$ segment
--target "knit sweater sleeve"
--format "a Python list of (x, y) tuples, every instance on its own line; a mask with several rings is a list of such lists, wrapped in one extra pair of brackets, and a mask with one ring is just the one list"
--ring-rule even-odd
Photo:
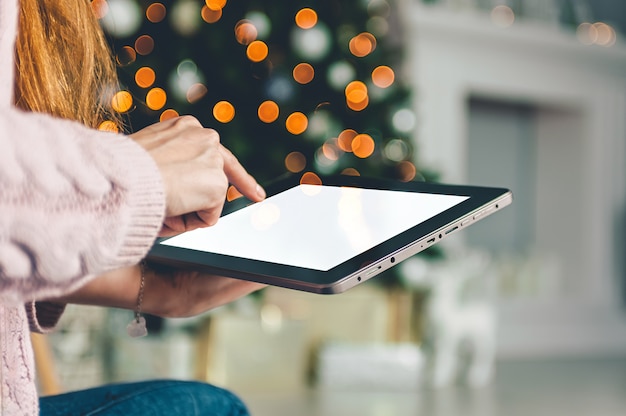
[(54, 118), (48, 115), (23, 112), (12, 106), (13, 54), (16, 26), (17, 4), (15, 0), (3, 0), (0, 4), (0, 303), (15, 305), (37, 299), (62, 295), (85, 283), (90, 277), (106, 271), (136, 263), (146, 254), (160, 229), (165, 211), (164, 189), (156, 164), (146, 151), (127, 136), (96, 131), (75, 122)]

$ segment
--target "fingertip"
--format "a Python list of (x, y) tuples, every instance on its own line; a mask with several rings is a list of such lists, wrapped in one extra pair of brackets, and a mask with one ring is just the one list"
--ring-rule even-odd
[(266, 192), (258, 183), (256, 186), (256, 191), (257, 195), (261, 200), (266, 198)]

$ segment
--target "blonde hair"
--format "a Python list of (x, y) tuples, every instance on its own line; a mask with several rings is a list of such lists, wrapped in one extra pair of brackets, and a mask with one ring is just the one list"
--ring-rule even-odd
[(20, 0), (19, 26), (16, 47), (16, 70), (14, 103), (20, 108), (27, 110), (46, 113), (63, 118), (76, 120), (95, 128), (105, 119), (112, 119), (120, 124), (118, 118), (110, 107), (110, 97), (118, 85), (116, 70), (106, 39), (88, 1), (84, 0)]

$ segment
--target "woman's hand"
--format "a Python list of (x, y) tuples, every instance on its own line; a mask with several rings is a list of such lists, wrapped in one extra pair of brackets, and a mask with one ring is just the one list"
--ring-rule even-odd
[(150, 153), (154, 159), (162, 175), (166, 196), (166, 219), (160, 235), (171, 235), (197, 228), (215, 224), (220, 217), (229, 183), (233, 185), (245, 196), (254, 201), (260, 201), (265, 197), (265, 193), (252, 176), (248, 174), (233, 154), (221, 144), (218, 133), (211, 129), (204, 128), (197, 119), (191, 116), (183, 116), (154, 124), (131, 135), (134, 140)]
[[(154, 265), (144, 269), (144, 290), (141, 311), (147, 313), (163, 317), (171, 318), (195, 316), (214, 308), (224, 305), (265, 287), (265, 285), (257, 283), (202, 273)], [(74, 292), (62, 297), (48, 300), (56, 302), (112, 307), (132, 310), (136, 308), (141, 279), (141, 268), (135, 265), (106, 273), (95, 278)]]

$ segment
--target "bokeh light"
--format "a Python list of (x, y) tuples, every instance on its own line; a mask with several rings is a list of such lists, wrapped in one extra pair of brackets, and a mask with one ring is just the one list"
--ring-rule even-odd
[(223, 123), (227, 123), (233, 120), (235, 113), (235, 108), (230, 102), (226, 101), (217, 102), (213, 108), (213, 115), (217, 121)]
[(246, 52), (247, 57), (253, 62), (261, 62), (267, 57), (268, 53), (268, 47), (265, 42), (259, 40), (255, 40), (248, 45)]
[(226, 6), (227, 0), (205, 0), (206, 6), (210, 9), (215, 11), (216, 10), (220, 10), (224, 8)]
[(222, 16), (222, 11), (221, 9), (217, 10), (212, 10), (205, 5), (204, 7), (203, 5), (201, 12), (201, 16), (204, 21), (208, 23), (214, 23), (220, 20)]
[(408, 161), (402, 161), (397, 166), (397, 170), (399, 174), (401, 180), (407, 182), (416, 178), (417, 172), (416, 166), (412, 163)]
[(301, 84), (307, 84), (313, 80), (315, 73), (313, 66), (307, 63), (300, 63), (294, 67), (293, 72), (293, 77), (295, 81)]
[(148, 35), (139, 36), (135, 42), (135, 49), (138, 54), (143, 55), (148, 55), (153, 51), (154, 47), (154, 41), (152, 37)]
[(265, 123), (270, 123), (275, 122), (279, 115), (279, 108), (278, 104), (271, 100), (267, 100), (259, 105), (257, 113), (260, 120)]
[(602, 46), (612, 46), (616, 43), (617, 37), (615, 30), (609, 25), (605, 23), (601, 22), (597, 22), (592, 25), (597, 34), (597, 39), (596, 37), (595, 43)]
[(285, 158), (285, 166), (287, 170), (293, 173), (298, 173), (304, 170), (306, 166), (306, 158), (303, 153), (295, 151), (288, 154)]
[(251, 224), (255, 229), (260, 230), (266, 230), (273, 226), (280, 219), (281, 213), (280, 208), (275, 204), (268, 201), (263, 201), (258, 205), (256, 210), (253, 211), (250, 218)]
[(251, 22), (255, 27), (258, 33), (258, 37), (262, 39), (267, 38), (270, 34), (272, 25), (270, 20), (268, 16), (264, 13), (260, 11), (249, 11), (245, 16), (245, 19)]
[(412, 110), (404, 108), (406, 109), (401, 109), (395, 112), (392, 118), (392, 124), (396, 130), (406, 133), (412, 132), (416, 122), (415, 115)]
[(114, 122), (110, 120), (106, 120), (102, 122), (98, 125), (98, 130), (103, 131), (117, 133), (119, 132), (119, 128), (117, 124)]
[(235, 27), (235, 37), (238, 43), (244, 45), (248, 45), (252, 42), (257, 39), (258, 32), (255, 26), (250, 21), (246, 20), (240, 20)]
[(226, 199), (230, 202), (237, 199), (242, 197), (243, 195), (242, 193), (238, 191), (236, 187), (232, 185), (230, 185), (227, 191)]
[(167, 100), (167, 95), (165, 91), (161, 88), (151, 88), (146, 95), (146, 105), (152, 110), (158, 110), (162, 109), (165, 105)]
[(360, 172), (357, 169), (353, 168), (349, 167), (351, 168), (346, 168), (342, 170), (341, 174), (351, 176), (360, 176)]
[(352, 142), (358, 133), (352, 129), (345, 129), (338, 135), (337, 142), (338, 147), (345, 152), (352, 152)]
[(392, 85), (394, 81), (395, 77), (395, 73), (394, 73), (393, 69), (388, 66), (381, 65), (375, 68), (372, 72), (372, 83), (380, 88), (386, 88)]
[(146, 16), (149, 21), (153, 23), (158, 23), (162, 21), (166, 16), (167, 11), (165, 6), (161, 3), (153, 3), (147, 7), (146, 12)]
[(91, 3), (92, 10), (94, 14), (94, 15), (97, 19), (101, 19), (108, 13), (109, 9), (108, 4), (106, 0), (93, 0)]
[(111, 103), (112, 107), (116, 112), (120, 113), (124, 113), (128, 111), (132, 108), (133, 104), (133, 100), (132, 96), (129, 91), (123, 90), (116, 92), (112, 98)]
[(328, 68), (327, 79), (328, 83), (336, 90), (343, 90), (348, 83), (355, 78), (356, 72), (353, 66), (349, 62), (345, 61), (340, 61), (332, 63)]
[(308, 125), (308, 119), (306, 115), (300, 112), (294, 112), (287, 117), (286, 123), (286, 127), (288, 131), (292, 134), (297, 135), (302, 134), (307, 129)]
[(320, 177), (316, 174), (312, 172), (305, 172), (302, 176), (300, 180), (301, 185), (302, 184), (315, 185), (322, 185), (322, 181)]
[(352, 81), (346, 86), (345, 91), (346, 103), (349, 108), (354, 111), (361, 111), (366, 108), (369, 103), (369, 99), (367, 86), (361, 81)]
[(374, 140), (370, 135), (366, 134), (357, 134), (352, 141), (352, 150), (355, 155), (356, 156), (363, 159), (368, 157), (372, 155), (375, 149), (375, 144)]
[(164, 111), (161, 114), (159, 119), (161, 122), (170, 119), (175, 118), (179, 116), (179, 113), (175, 110), (172, 109), (168, 109)]
[(376, 47), (376, 39), (371, 33), (367, 32), (363, 32), (353, 37), (349, 42), (349, 49), (352, 54), (357, 57), (364, 57), (368, 55), (374, 51)]
[(405, 141), (400, 139), (393, 139), (386, 144), (384, 148), (383, 152), (386, 158), (394, 162), (399, 162), (405, 160), (409, 155), (409, 148)]
[(126, 66), (131, 64), (135, 62), (136, 58), (136, 52), (133, 47), (127, 46), (123, 46), (116, 54), (116, 62), (118, 66)]
[(183, 36), (189, 37), (197, 33), (200, 28), (201, 28), (202, 22), (201, 6), (197, 0), (178, 0), (172, 5), (170, 22), (174, 30)]
[(135, 76), (135, 80), (137, 85), (142, 88), (148, 88), (153, 85), (156, 79), (156, 75), (153, 69), (149, 67), (141, 67), (136, 71)]
[(296, 25), (302, 29), (310, 29), (314, 27), (317, 23), (318, 19), (317, 14), (313, 9), (309, 8), (303, 8), (296, 13), (295, 19)]
[(302, 29), (295, 27), (292, 33), (292, 46), (295, 52), (300, 56), (309, 61), (318, 61), (327, 56), (331, 49), (333, 38), (333, 36), (327, 26), (319, 22), (316, 26), (310, 29)]
[(106, 31), (114, 36), (121, 38), (128, 37), (136, 33), (140, 26), (142, 21), (143, 13), (136, 1), (132, 0), (108, 0), (108, 11), (100, 20), (103, 27)]
[(493, 23), (497, 26), (505, 28), (510, 26), (514, 23), (515, 19), (515, 15), (513, 11), (509, 6), (503, 5), (498, 5), (492, 9), (491, 14), (491, 19)]
[(197, 102), (203, 98), (208, 92), (207, 88), (204, 84), (200, 83), (196, 83), (191, 85), (187, 91), (186, 96), (187, 101), (192, 104)]

